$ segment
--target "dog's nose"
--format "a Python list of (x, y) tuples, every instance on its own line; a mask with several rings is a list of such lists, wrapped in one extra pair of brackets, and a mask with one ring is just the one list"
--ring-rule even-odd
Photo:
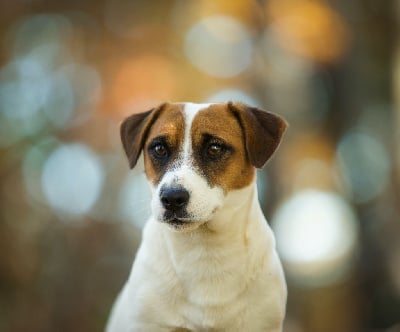
[(171, 187), (173, 188), (169, 188), (163, 189), (160, 193), (160, 199), (164, 207), (168, 210), (173, 211), (177, 211), (181, 209), (186, 206), (189, 200), (189, 192), (185, 189), (181, 187)]

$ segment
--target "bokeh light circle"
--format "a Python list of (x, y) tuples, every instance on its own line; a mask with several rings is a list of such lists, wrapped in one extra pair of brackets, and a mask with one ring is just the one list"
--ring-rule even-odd
[(389, 180), (390, 162), (389, 156), (384, 146), (380, 141), (365, 130), (359, 129), (352, 129), (345, 134), (339, 142), (337, 150), (337, 163), (344, 186), (347, 190), (351, 198), (357, 203), (366, 203), (377, 197), (385, 188)]
[(210, 16), (201, 20), (192, 27), (187, 34), (185, 44), (185, 52), (192, 64), (202, 71), (212, 76), (221, 77), (231, 77), (237, 75), (247, 68), (250, 64), (252, 59), (252, 48), (253, 48), (251, 36), (248, 30), (243, 24), (231, 17), (225, 16)]
[(278, 249), (290, 275), (299, 281), (318, 284), (328, 282), (333, 282), (341, 278), (347, 270), (357, 244), (358, 225), (354, 212), (348, 203), (338, 195), (334, 193), (308, 189), (297, 193), (281, 205), (273, 217), (272, 224), (276, 235)]
[(78, 216), (88, 213), (96, 202), (101, 192), (104, 180), (104, 170), (98, 158), (87, 146), (80, 144), (71, 144), (59, 147), (49, 156), (44, 165), (41, 179), (43, 191), (50, 207), (63, 216)]
[(120, 195), (119, 203), (121, 216), (123, 220), (133, 223), (139, 228), (143, 228), (145, 223), (150, 215), (150, 208), (151, 194), (148, 182), (143, 172), (140, 174), (137, 170), (129, 173), (124, 182)]

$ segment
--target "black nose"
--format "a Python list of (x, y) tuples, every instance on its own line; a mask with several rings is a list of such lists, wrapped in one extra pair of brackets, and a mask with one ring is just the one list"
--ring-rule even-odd
[(165, 209), (172, 211), (177, 211), (185, 207), (187, 204), (189, 200), (189, 192), (182, 187), (173, 187), (171, 188), (166, 188), (161, 190), (160, 195), (160, 199)]

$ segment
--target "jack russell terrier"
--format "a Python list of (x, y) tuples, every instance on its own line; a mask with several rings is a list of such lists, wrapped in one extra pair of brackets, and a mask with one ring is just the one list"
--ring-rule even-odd
[(121, 138), (131, 169), (135, 166), (142, 151), (144, 155), (145, 172), (152, 191), (152, 213), (144, 228), (142, 240), (128, 280), (114, 305), (106, 330), (110, 332), (139, 331), (145, 332), (178, 331), (219, 331), (236, 332), (281, 331), (285, 313), (287, 290), (283, 271), (275, 247), (274, 236), (263, 214), (258, 201), (256, 182), (256, 168), (261, 168), (276, 150), (287, 125), (285, 121), (278, 116), (241, 103), (230, 102), (214, 104), (166, 103), (147, 112), (130, 116), (121, 124)]

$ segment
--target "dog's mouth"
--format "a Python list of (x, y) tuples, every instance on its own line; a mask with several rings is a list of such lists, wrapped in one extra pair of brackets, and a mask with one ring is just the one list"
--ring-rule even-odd
[(199, 227), (203, 222), (189, 218), (178, 218), (174, 217), (174, 218), (163, 220), (163, 223), (165, 223), (169, 226), (174, 230), (179, 231), (188, 231), (193, 230)]
[(179, 211), (164, 211), (159, 221), (167, 225), (172, 229), (176, 231), (191, 231), (196, 229), (203, 225), (208, 223), (212, 218), (212, 217), (218, 208), (215, 208), (209, 216), (205, 218), (199, 218), (189, 213), (185, 210)]
[(184, 220), (176, 218), (175, 218), (168, 220), (165, 222), (173, 226), (178, 226), (176, 227), (182, 226), (191, 222), (188, 220)]

